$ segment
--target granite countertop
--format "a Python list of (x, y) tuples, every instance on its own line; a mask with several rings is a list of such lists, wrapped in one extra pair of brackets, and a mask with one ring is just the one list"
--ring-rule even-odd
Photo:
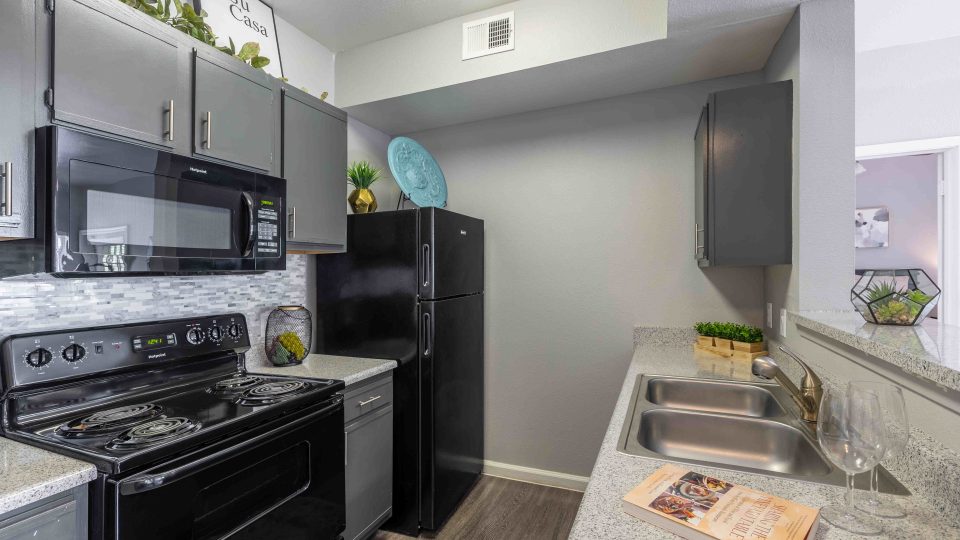
[(397, 362), (393, 360), (372, 359), (314, 354), (310, 354), (301, 365), (286, 367), (250, 365), (245, 366), (248, 372), (253, 373), (311, 378), (343, 380), (347, 387), (379, 374), (387, 372), (397, 367)]
[(0, 513), (4, 513), (89, 482), (96, 478), (97, 472), (94, 465), (8, 439), (0, 437)]
[[(625, 494), (664, 464), (664, 460), (627, 455), (617, 451), (618, 441), (636, 379), (639, 374), (690, 376), (746, 380), (752, 377), (748, 370), (733, 369), (729, 361), (694, 354), (692, 349), (693, 335), (686, 329), (648, 329), (636, 348), (575, 521), (570, 538), (575, 540), (622, 539), (654, 539), (673, 538), (672, 534), (623, 512), (620, 500)], [(957, 516), (953, 512), (936, 512), (935, 493), (923, 493), (925, 486), (916, 480), (924, 475), (913, 476), (893, 473), (914, 494), (901, 502), (909, 512), (907, 519), (883, 520), (884, 534), (878, 538), (960, 538)], [(691, 466), (693, 470), (815, 507), (842, 500), (843, 488), (730, 470)], [(821, 522), (817, 540), (860, 538)], [(944, 497), (956, 497), (953, 492), (941, 494)]]
[(951, 390), (960, 391), (960, 327), (946, 325), (930, 319), (918, 326), (900, 326), (868, 324), (857, 312), (821, 311), (790, 312), (791, 317), (798, 326), (811, 330), (899, 367), (909, 374), (932, 382)]

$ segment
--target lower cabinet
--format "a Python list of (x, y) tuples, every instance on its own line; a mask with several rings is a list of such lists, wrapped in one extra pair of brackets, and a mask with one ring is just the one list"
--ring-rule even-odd
[(87, 486), (83, 485), (69, 491), (51, 496), (31, 504), (0, 515), (0, 540), (85, 540), (87, 536)]
[(392, 514), (393, 415), (392, 396), (392, 375), (388, 373), (386, 377), (381, 376), (354, 389), (349, 387), (345, 393), (345, 428), (346, 529), (343, 534), (344, 540), (355, 540), (369, 538)]

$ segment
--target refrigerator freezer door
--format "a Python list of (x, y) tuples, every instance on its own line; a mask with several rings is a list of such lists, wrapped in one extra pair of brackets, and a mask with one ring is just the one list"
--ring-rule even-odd
[(478, 294), (432, 302), (422, 302), (420, 312), (421, 411), (421, 525), (424, 529), (435, 530), (441, 527), (478, 478), (482, 468), (484, 440), (483, 409), (484, 379), (483, 356), (483, 294)]
[(417, 210), (348, 216), (348, 252), (317, 257), (317, 305), (318, 351), (323, 354), (394, 359), (404, 364), (417, 358), (417, 302), (418, 288), (415, 279), (418, 270), (417, 247)]
[(419, 287), (419, 295), (421, 299), (438, 299), (482, 292), (484, 275), (484, 222), (478, 219), (435, 208), (424, 208), (419, 210), (419, 247), (418, 251), (419, 267), (418, 277)]

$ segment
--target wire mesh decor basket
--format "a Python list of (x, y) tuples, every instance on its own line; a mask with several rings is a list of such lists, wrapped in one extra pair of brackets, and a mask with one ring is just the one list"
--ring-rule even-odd
[(278, 366), (291, 366), (301, 364), (310, 351), (312, 342), (312, 317), (310, 311), (302, 306), (279, 306), (270, 313), (267, 320), (265, 336), (265, 350), (271, 363)]

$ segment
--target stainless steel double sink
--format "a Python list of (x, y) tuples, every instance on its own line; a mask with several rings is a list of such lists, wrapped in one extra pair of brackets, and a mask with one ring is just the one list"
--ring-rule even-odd
[[(845, 475), (823, 455), (816, 440), (815, 425), (801, 421), (789, 394), (780, 385), (684, 377), (639, 375), (637, 379), (617, 449), (627, 454), (712, 467), (717, 467), (839, 486), (845, 486)], [(909, 496), (909, 491), (885, 470), (880, 468), (880, 491)], [(857, 487), (867, 488), (867, 475), (857, 479)]]

